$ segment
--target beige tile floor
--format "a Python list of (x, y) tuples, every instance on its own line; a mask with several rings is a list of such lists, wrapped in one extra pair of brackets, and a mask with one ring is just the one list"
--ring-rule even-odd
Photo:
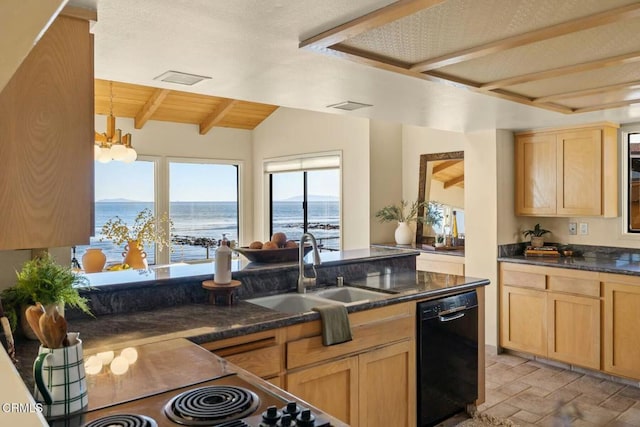
[(486, 402), (478, 407), (479, 412), (508, 419), (522, 427), (575, 427), (640, 427), (640, 388), (601, 377), (574, 371), (507, 353), (496, 355), (494, 350), (488, 349), (486, 355)]

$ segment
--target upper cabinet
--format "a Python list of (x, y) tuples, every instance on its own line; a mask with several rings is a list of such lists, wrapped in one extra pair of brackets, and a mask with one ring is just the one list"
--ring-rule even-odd
[(516, 171), (515, 215), (544, 216), (593, 216), (614, 217), (618, 216), (618, 205), (617, 126), (608, 123), (585, 127), (550, 130), (538, 132), (534, 131), (516, 134), (515, 159)]
[(89, 31), (89, 21), (59, 15), (27, 56), (0, 95), (0, 207), (0, 250), (68, 246), (88, 243), (93, 230), (93, 167), (94, 105), (93, 38)]

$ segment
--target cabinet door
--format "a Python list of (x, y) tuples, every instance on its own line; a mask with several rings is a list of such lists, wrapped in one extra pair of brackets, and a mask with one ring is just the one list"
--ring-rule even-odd
[(640, 380), (640, 286), (629, 284), (610, 283), (604, 282), (604, 370), (613, 374), (619, 375)]
[(515, 150), (516, 164), (516, 180), (515, 209), (516, 215), (533, 215), (556, 214), (556, 170), (557, 166), (556, 157), (557, 153), (556, 146), (556, 139), (554, 134), (543, 134), (539, 135), (517, 135)]
[(88, 22), (59, 15), (22, 63), (0, 95), (0, 184), (0, 205), (2, 209), (0, 216), (0, 249), (49, 248), (89, 243), (89, 237), (93, 232), (93, 176), (94, 104), (93, 41)]
[(559, 133), (557, 139), (557, 214), (578, 216), (597, 215), (602, 214), (602, 138), (600, 129), (593, 129)]
[(359, 425), (368, 427), (409, 426), (415, 426), (416, 422), (415, 344), (414, 339), (395, 344), (365, 353), (359, 356), (359, 394), (360, 398), (359, 407)]
[(358, 356), (353, 356), (348, 358), (326, 363), (296, 372), (287, 374), (287, 386), (286, 390), (317, 407), (323, 411), (352, 426), (358, 426)]
[(503, 286), (501, 296), (501, 346), (514, 350), (518, 350), (547, 357), (547, 322), (546, 305), (547, 301), (545, 292), (508, 286)]
[(549, 332), (548, 337), (548, 357), (572, 364), (598, 370), (600, 369), (600, 299), (563, 294), (549, 293), (547, 304)]

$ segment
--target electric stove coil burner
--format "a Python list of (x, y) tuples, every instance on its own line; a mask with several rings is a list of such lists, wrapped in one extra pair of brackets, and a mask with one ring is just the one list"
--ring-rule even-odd
[(85, 425), (84, 427), (157, 427), (157, 424), (155, 420), (144, 415), (130, 414), (116, 414), (103, 417), (92, 421)]
[(209, 426), (246, 417), (254, 412), (260, 404), (260, 398), (253, 392), (241, 387), (233, 386), (217, 385), (197, 388), (182, 393), (172, 398), (166, 405), (164, 409), (166, 415), (175, 423), (191, 426)]

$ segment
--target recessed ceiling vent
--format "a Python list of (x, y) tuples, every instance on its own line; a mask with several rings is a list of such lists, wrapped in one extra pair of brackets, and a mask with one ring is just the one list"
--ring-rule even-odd
[(175, 71), (170, 70), (154, 78), (154, 80), (160, 80), (160, 81), (190, 86), (200, 82), (201, 81), (207, 79), (211, 79), (211, 77), (198, 75)]
[(373, 106), (370, 104), (368, 104), (351, 101), (344, 101), (346, 102), (342, 102), (335, 104), (326, 106), (328, 107), (326, 108), (334, 108), (349, 111), (357, 110), (358, 109)]

